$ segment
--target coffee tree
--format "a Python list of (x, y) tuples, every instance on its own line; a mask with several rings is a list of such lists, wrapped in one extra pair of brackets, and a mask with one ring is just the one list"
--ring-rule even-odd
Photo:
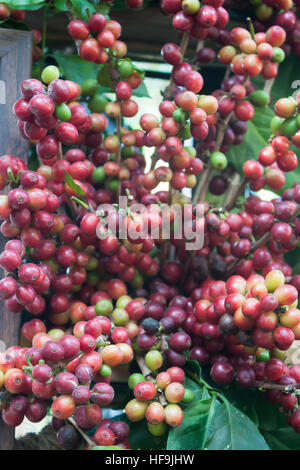
[[(300, 449), (300, 411), (298, 404), (300, 381), (300, 364), (289, 363), (285, 358), (286, 352), (300, 336), (298, 240), (300, 235), (300, 189), (297, 152), (300, 147), (300, 94), (293, 88), (299, 44), (298, 1), (286, 0), (243, 1), (205, 0), (163, 0), (154, 6), (169, 18), (169, 27), (178, 30), (178, 43), (162, 43), (161, 58), (172, 68), (168, 86), (161, 90), (161, 101), (156, 115), (139, 108), (137, 97), (148, 96), (144, 74), (130, 58), (122, 37), (122, 25), (114, 19), (114, 2), (26, 0), (1, 4), (0, 15), (4, 27), (16, 26), (15, 21), (24, 21), (24, 10), (45, 9), (43, 33), (34, 30), (34, 77), (20, 83), (20, 99), (13, 105), (21, 138), (30, 141), (28, 162), (7, 154), (0, 157), (0, 201), (1, 233), (7, 240), (0, 262), (5, 274), (0, 282), (0, 295), (11, 315), (22, 315), (22, 342), (0, 354), (1, 414), (7, 426), (19, 426), (25, 417), (34, 423), (43, 419), (50, 408), (58, 441), (65, 450), (85, 445), (89, 449)], [(62, 11), (68, 16), (68, 35), (74, 40), (75, 56), (47, 55), (46, 36), (47, 17)], [(224, 73), (216, 90), (203, 78), (210, 64), (218, 64)], [(145, 7), (142, 0), (126, 0), (126, 5), (139, 22), (139, 10)], [(116, 381), (115, 370), (127, 375), (127, 387)], [(187, 59), (187, 48), (195, 50), (193, 59)], [(139, 111), (139, 126), (130, 124)]]

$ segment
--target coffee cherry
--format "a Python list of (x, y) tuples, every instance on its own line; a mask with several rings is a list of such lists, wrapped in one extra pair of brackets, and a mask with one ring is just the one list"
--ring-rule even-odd
[(223, 170), (226, 168), (227, 164), (227, 159), (225, 155), (221, 152), (213, 152), (210, 157), (211, 161), (212, 167), (218, 170)]
[(155, 386), (154, 384), (150, 382), (144, 381), (145, 382), (140, 382), (136, 384), (133, 391), (136, 398), (141, 401), (149, 401), (153, 399), (156, 395), (157, 391)]
[(164, 391), (167, 400), (171, 403), (176, 403), (181, 402), (183, 398), (185, 393), (185, 390), (182, 384), (178, 382), (172, 382), (166, 387), (165, 392)]
[(213, 365), (210, 373), (212, 378), (216, 383), (225, 385), (230, 383), (233, 379), (234, 375), (234, 370), (231, 364), (226, 362), (217, 362), (213, 364)]
[(59, 77), (59, 71), (57, 67), (53, 66), (47, 66), (47, 67), (43, 69), (41, 77), (43, 82), (47, 84), (51, 83), (53, 81), (58, 79)]
[(183, 413), (180, 407), (176, 404), (170, 404), (165, 407), (165, 419), (166, 423), (172, 427), (176, 427), (180, 425), (183, 420)]
[(154, 371), (158, 369), (162, 366), (163, 360), (162, 356), (160, 352), (155, 350), (153, 351), (148, 351), (145, 357), (145, 361), (148, 368), (152, 371)]
[(147, 408), (147, 404), (144, 402), (140, 401), (136, 399), (132, 399), (132, 400), (128, 402), (125, 408), (125, 413), (129, 420), (135, 422), (140, 421), (145, 418)]

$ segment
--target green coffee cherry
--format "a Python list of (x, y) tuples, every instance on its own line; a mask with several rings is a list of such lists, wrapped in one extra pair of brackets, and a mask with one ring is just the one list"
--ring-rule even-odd
[(100, 372), (100, 374), (104, 377), (108, 377), (112, 375), (112, 371), (111, 367), (105, 364), (103, 364), (99, 372)]
[(161, 436), (165, 434), (168, 428), (167, 424), (163, 421), (162, 422), (156, 425), (155, 425), (148, 423), (148, 429), (151, 435), (152, 434), (154, 436)]
[(55, 114), (58, 119), (62, 121), (68, 121), (71, 117), (71, 111), (69, 107), (66, 103), (59, 103), (61, 104), (57, 104), (55, 108)]
[(264, 4), (261, 4), (256, 8), (255, 13), (258, 20), (263, 21), (263, 22), (268, 20), (272, 15), (273, 13), (273, 9), (270, 7)]
[(122, 308), (115, 308), (112, 314), (112, 319), (114, 322), (116, 326), (125, 326), (128, 322), (130, 318), (126, 310)]
[(91, 78), (86, 80), (82, 83), (82, 96), (86, 96), (90, 97), (94, 95), (97, 91), (99, 87), (98, 81), (95, 79)]
[(130, 59), (123, 59), (118, 61), (118, 65), (117, 65), (120, 76), (122, 79), (127, 78), (128, 78), (133, 74), (134, 68), (132, 63)]
[(193, 391), (189, 389), (185, 389), (185, 391), (183, 399), (181, 401), (186, 404), (188, 404), (195, 400), (195, 395)]
[(108, 102), (108, 101), (104, 96), (97, 93), (88, 101), (88, 107), (90, 110), (90, 111), (98, 113), (103, 113)]
[(195, 148), (196, 147), (189, 146), (187, 146), (183, 148), (189, 153), (189, 155), (193, 158), (195, 158), (197, 154), (197, 152)]
[(140, 373), (134, 373), (130, 375), (128, 379), (128, 386), (132, 391), (134, 388), (137, 384), (146, 380), (144, 376)]
[(134, 154), (134, 148), (132, 147), (123, 147), (121, 151), (121, 156), (124, 158), (129, 158), (133, 156)]
[(227, 159), (225, 155), (221, 152), (213, 152), (211, 155), (211, 164), (213, 168), (219, 170), (219, 171), (224, 170), (227, 166)]
[(249, 97), (251, 103), (255, 105), (255, 106), (262, 107), (268, 105), (270, 101), (270, 97), (268, 93), (262, 90), (259, 90), (252, 92)]
[(183, 0), (181, 7), (185, 14), (190, 15), (194, 15), (199, 11), (200, 7), (200, 1), (198, 0)]
[(183, 110), (179, 108), (173, 112), (173, 118), (176, 122), (185, 123), (188, 118), (188, 113), (187, 113)]
[(280, 131), (281, 126), (285, 120), (284, 118), (281, 118), (277, 116), (274, 116), (271, 121), (270, 123), (270, 127), (273, 133), (276, 133), (277, 131), (281, 132)]
[(99, 166), (93, 171), (92, 176), (93, 180), (97, 183), (102, 183), (107, 178), (104, 167), (103, 166)]
[(257, 361), (260, 362), (268, 362), (266, 361), (270, 360), (270, 352), (267, 350), (262, 350), (256, 357)]
[(102, 316), (108, 316), (113, 310), (113, 306), (112, 302), (107, 299), (102, 299), (96, 303), (95, 307), (95, 311), (97, 315)]
[(273, 54), (272, 61), (278, 63), (282, 63), (285, 59), (285, 52), (279, 47), (274, 47), (273, 50)]
[(280, 128), (281, 132), (285, 135), (289, 137), (291, 137), (297, 132), (298, 128), (297, 119), (293, 117), (290, 118), (286, 119), (285, 119)]
[(120, 297), (119, 297), (116, 302), (116, 307), (118, 308), (125, 309), (125, 308), (132, 299), (130, 296), (124, 295)]
[(115, 191), (114, 192), (118, 190), (120, 183), (121, 182), (117, 179), (113, 179), (108, 183), (108, 187), (111, 191)]
[(145, 362), (147, 366), (151, 371), (155, 371), (159, 369), (162, 365), (163, 363), (163, 359), (162, 355), (159, 351), (155, 350), (148, 351), (145, 357)]
[(53, 81), (58, 79), (60, 74), (59, 75), (59, 70), (56, 66), (50, 65), (43, 69), (41, 76), (43, 82), (47, 84), (51, 83)]

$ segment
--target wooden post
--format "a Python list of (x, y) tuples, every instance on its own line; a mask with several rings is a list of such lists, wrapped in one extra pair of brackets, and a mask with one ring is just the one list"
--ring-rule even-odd
[[(31, 76), (32, 48), (32, 33), (18, 30), (0, 29), (0, 155), (7, 154), (27, 160), (28, 142), (21, 138), (17, 126), (17, 119), (14, 115), (13, 110), (13, 106), (16, 100), (21, 97), (20, 85), (23, 80)], [(0, 345), (8, 347), (18, 343), (19, 338), (20, 320), (20, 315), (11, 314), (4, 307), (3, 302), (1, 302), (0, 309)], [(0, 418), (0, 450), (9, 450), (14, 448), (14, 429), (5, 425)], [(1, 234), (0, 245), (0, 252), (2, 252), (5, 244), (5, 241)]]

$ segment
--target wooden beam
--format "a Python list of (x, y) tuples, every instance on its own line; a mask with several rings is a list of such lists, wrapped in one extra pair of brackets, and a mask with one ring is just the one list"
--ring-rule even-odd
[[(31, 76), (32, 38), (32, 34), (28, 32), (4, 29), (0, 29), (0, 155), (7, 154), (27, 160), (28, 141), (21, 138), (17, 126), (17, 119), (13, 113), (13, 105), (17, 99), (21, 97), (20, 85), (23, 80)], [(3, 302), (1, 302), (0, 309), (0, 340), (4, 343), (6, 348), (13, 345), (18, 344), (19, 339), (20, 319), (20, 314), (11, 314), (5, 308)], [(13, 449), (14, 443), (14, 429), (5, 425), (0, 418), (0, 450), (8, 450)], [(0, 252), (2, 252), (6, 241), (2, 235), (0, 235)]]

